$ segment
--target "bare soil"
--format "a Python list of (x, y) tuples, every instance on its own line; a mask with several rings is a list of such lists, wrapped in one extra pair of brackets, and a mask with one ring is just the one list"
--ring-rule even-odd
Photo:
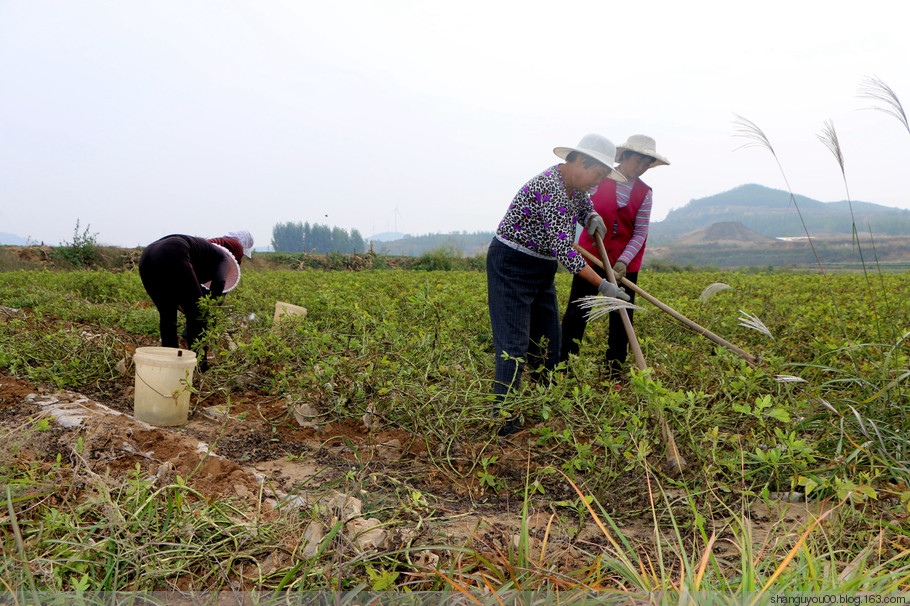
[[(133, 418), (133, 370), (130, 356), (138, 346), (154, 345), (151, 339), (117, 333), (127, 346), (120, 379), (83, 394), (35, 384), (0, 369), (0, 440), (27, 434), (28, 440), (17, 456), (35, 461), (78, 460), (93, 473), (115, 480), (138, 474), (168, 481), (178, 475), (208, 500), (231, 499), (253, 519), (274, 517), (278, 508), (301, 498), (303, 503), (313, 502), (330, 489), (348, 491), (358, 485), (366, 516), (375, 511), (395, 509), (411, 494), (422, 494), (424, 514), (418, 528), (406, 519), (411, 545), (472, 545), (504, 554), (519, 534), (522, 514), (521, 490), (527, 470), (543, 464), (530, 432), (491, 442), (437, 444), (375, 419), (350, 420), (319, 413), (317, 401), (313, 418), (294, 414), (286, 399), (253, 390), (228, 396), (193, 397), (188, 423), (178, 427), (156, 427)], [(580, 514), (567, 505), (578, 497), (567, 481), (554, 481), (530, 511), (528, 525), (533, 549), (546, 540), (550, 546), (562, 545), (553, 559), (567, 570), (578, 570), (588, 556), (608, 547), (608, 540), (587, 513)], [(655, 531), (651, 507), (653, 487), (642, 477), (630, 476), (624, 488), (598, 497), (619, 523), (623, 534), (648, 557), (659, 557), (655, 542), (672, 537), (672, 526), (664, 508), (658, 519), (661, 530)], [(821, 508), (816, 504), (785, 504), (770, 508), (758, 502), (745, 508), (732, 502), (728, 511), (718, 511), (713, 522), (720, 539), (731, 536), (733, 518), (748, 520), (757, 547), (776, 541), (791, 542)], [(688, 539), (696, 534), (688, 522), (692, 512), (683, 489), (666, 489), (676, 521)], [(514, 490), (494, 491), (482, 485), (473, 465), (482, 455), (499, 457), (492, 471)], [(714, 546), (716, 556), (738, 559), (733, 542), (720, 540)], [(51, 431), (30, 430), (39, 417), (51, 420)], [(206, 379), (198, 372), (197, 385)]]
[[(121, 479), (137, 472), (167, 481), (178, 475), (207, 498), (233, 499), (245, 505), (253, 519), (259, 511), (268, 515), (278, 501), (294, 495), (324, 494), (325, 486), (340, 480), (350, 471), (369, 471), (363, 500), (379, 503), (405, 485), (430, 497), (434, 523), (423, 531), (427, 544), (443, 540), (453, 545), (481, 541), (499, 550), (519, 531), (522, 502), (508, 494), (489, 494), (473, 479), (446, 474), (429, 460), (426, 444), (398, 429), (371, 430), (349, 421), (326, 424), (317, 430), (282, 421), (289, 416), (285, 402), (250, 392), (232, 403), (207, 401), (195, 407), (185, 427), (154, 427), (132, 417), (130, 388), (124, 389), (122, 396), (103, 403), (79, 393), (36, 386), (7, 374), (0, 374), (0, 435), (30, 427), (35, 418), (44, 416), (53, 419), (54, 430), (32, 433), (29, 447), (18, 455), (51, 462), (59, 455), (71, 458), (81, 437), (80, 455), (94, 473)], [(607, 543), (604, 536), (586, 513), (582, 520), (565, 508), (539, 505), (531, 512), (529, 524), (532, 540), (540, 541), (544, 536), (585, 547), (585, 551)], [(818, 505), (782, 504), (774, 509), (757, 503), (743, 513), (750, 520), (757, 546), (772, 540), (790, 540), (819, 510)], [(622, 533), (645, 551), (654, 550), (655, 527), (649, 512), (636, 519), (619, 515)], [(505, 465), (515, 465), (522, 474), (528, 459), (529, 439), (526, 434), (519, 439), (503, 442), (490, 452), (498, 453)], [(624, 502), (633, 509), (647, 512), (647, 486), (640, 485), (637, 497)], [(729, 536), (728, 516), (721, 514), (717, 521), (720, 537)], [(683, 491), (672, 490), (668, 493), (680, 503), (683, 517), (687, 508)], [(567, 567), (582, 556), (572, 549), (564, 554)], [(732, 545), (720, 542), (714, 550), (734, 555)]]

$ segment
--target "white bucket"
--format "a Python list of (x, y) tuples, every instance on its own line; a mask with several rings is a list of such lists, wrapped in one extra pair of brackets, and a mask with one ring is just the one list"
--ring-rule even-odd
[(139, 347), (133, 357), (135, 368), (134, 403), (134, 415), (136, 419), (159, 426), (173, 426), (185, 424), (188, 418), (190, 388), (196, 363), (196, 353), (188, 350), (165, 347)]
[(275, 312), (274, 314), (273, 323), (277, 323), (283, 316), (292, 316), (297, 317), (298, 315), (301, 319), (305, 317), (307, 313), (307, 308), (284, 302), (277, 301), (275, 305)]

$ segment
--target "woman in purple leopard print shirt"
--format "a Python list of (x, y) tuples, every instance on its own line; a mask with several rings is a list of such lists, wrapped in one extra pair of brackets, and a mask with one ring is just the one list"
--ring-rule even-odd
[[(607, 177), (625, 180), (614, 168), (615, 145), (600, 135), (591, 134), (583, 137), (577, 147), (557, 147), (553, 152), (566, 162), (552, 166), (530, 180), (518, 191), (498, 228), (487, 255), (488, 301), (495, 352), (495, 382), (496, 410), (500, 411), (508, 393), (519, 384), (525, 360), (535, 368), (554, 369), (559, 357), (561, 331), (554, 278), (558, 262), (573, 273), (595, 285), (603, 295), (628, 299), (627, 295), (593, 271), (573, 249), (576, 224), (605, 236), (606, 231), (603, 221), (594, 211), (587, 192)], [(501, 436), (521, 430), (520, 418), (514, 411), (499, 432)]]

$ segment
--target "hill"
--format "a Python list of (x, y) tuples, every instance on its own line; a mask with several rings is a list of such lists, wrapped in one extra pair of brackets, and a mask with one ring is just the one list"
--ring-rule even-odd
[(17, 235), (4, 232), (0, 232), (0, 245), (11, 245), (22, 246), (27, 245), (28, 239)]
[(742, 247), (761, 245), (772, 245), (776, 240), (758, 233), (737, 222), (722, 222), (710, 225), (706, 228), (693, 231), (681, 236), (675, 241), (673, 245), (689, 245), (712, 244), (727, 246)]
[(375, 234), (365, 239), (368, 242), (372, 241), (375, 242), (386, 242), (398, 240), (408, 236), (406, 234), (399, 232), (395, 231), (393, 232), (383, 232)]
[[(753, 184), (747, 184), (719, 194), (691, 201), (684, 207), (671, 211), (663, 221), (652, 223), (648, 241), (656, 245), (672, 243), (684, 235), (720, 223), (739, 223), (750, 230), (771, 238), (805, 236), (805, 231), (788, 192)], [(910, 235), (910, 210), (898, 209), (868, 202), (854, 201), (822, 202), (800, 195), (793, 195), (811, 236), (852, 233), (851, 205), (857, 227), (867, 232), (869, 224), (876, 235)]]
[[(735, 241), (727, 239), (679, 240), (669, 245), (648, 247), (643, 267), (650, 269), (687, 266), (698, 267), (739, 268), (743, 267), (782, 268), (817, 270), (819, 260), (827, 271), (837, 270), (860, 271), (862, 264), (858, 247), (848, 234), (813, 238), (814, 249), (806, 238), (795, 238), (791, 240), (768, 240), (764, 242)], [(910, 236), (875, 236), (874, 245), (868, 234), (860, 234), (859, 240), (867, 267), (876, 267), (886, 271), (907, 271), (910, 267)]]
[(420, 236), (414, 236), (406, 235), (396, 240), (372, 243), (372, 251), (376, 253), (397, 256), (420, 256), (431, 251), (442, 249), (468, 257), (486, 253), (487, 248), (493, 236), (493, 232), (454, 232), (447, 234), (428, 234)]

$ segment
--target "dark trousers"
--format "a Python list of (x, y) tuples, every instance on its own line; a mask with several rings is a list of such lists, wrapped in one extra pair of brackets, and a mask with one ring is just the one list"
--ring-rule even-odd
[(178, 347), (177, 320), (178, 306), (184, 313), (187, 320), (187, 339), (192, 348), (205, 329), (205, 322), (199, 308), (198, 301), (203, 295), (202, 288), (190, 261), (189, 245), (183, 238), (172, 237), (159, 240), (146, 247), (140, 257), (138, 268), (142, 283), (159, 312), (161, 342), (164, 347)]
[[(560, 342), (559, 311), (554, 278), (557, 267), (557, 261), (534, 257), (513, 249), (494, 239), (489, 248), (486, 259), (488, 288), (488, 302), (495, 352), (495, 378), (494, 393), (500, 402), (511, 388), (518, 387), (525, 364), (514, 359), (523, 357), (532, 368), (541, 366), (551, 371), (558, 362)], [(504, 353), (508, 355), (508, 359), (503, 358)]]
[[(572, 282), (569, 302), (562, 320), (561, 331), (561, 340), (560, 361), (567, 361), (570, 354), (579, 354), (579, 343), (583, 338), (587, 323), (586, 310), (580, 307), (579, 300), (583, 297), (597, 294), (598, 289), (587, 281), (575, 275)], [(605, 358), (609, 368), (617, 370), (626, 358), (629, 341), (619, 311), (614, 311), (608, 315), (609, 326), (608, 339), (608, 347)], [(637, 284), (638, 272), (629, 272), (624, 277), (628, 280)], [(606, 272), (598, 266), (591, 266), (600, 275), (606, 279)], [(635, 293), (629, 289), (625, 289), (633, 304), (635, 300)], [(632, 310), (627, 310), (630, 320), (634, 317)]]

